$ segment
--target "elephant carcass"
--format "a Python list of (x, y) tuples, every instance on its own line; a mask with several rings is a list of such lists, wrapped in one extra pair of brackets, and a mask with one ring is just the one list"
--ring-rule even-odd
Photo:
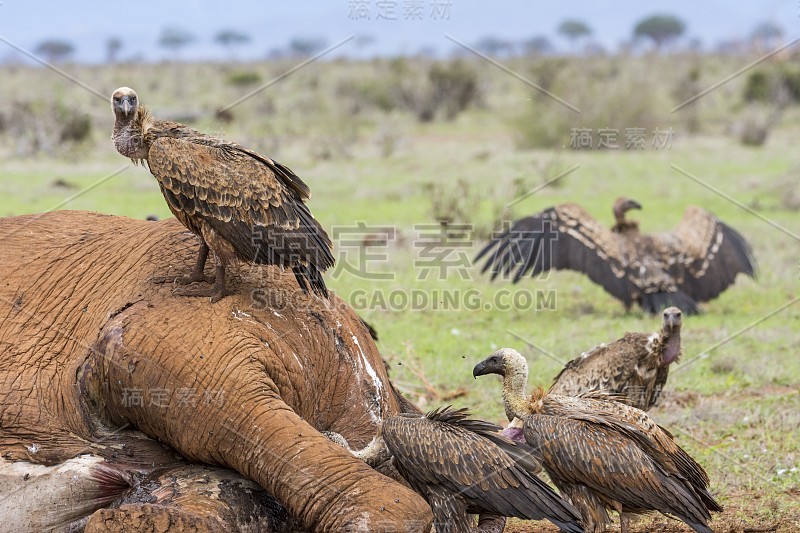
[(52, 466), (98, 448), (122, 430), (137, 429), (194, 462), (228, 467), (255, 481), (281, 502), (298, 521), (311, 529), (337, 531), (359, 528), (425, 529), (431, 521), (430, 509), (418, 495), (360, 462), (321, 435), (317, 430), (335, 430), (359, 447), (370, 441), (381, 418), (401, 409), (377, 350), (361, 320), (336, 295), (327, 300), (301, 291), (292, 276), (272, 267), (242, 267), (230, 285), (237, 293), (217, 303), (174, 295), (169, 285), (152, 284), (151, 277), (178, 274), (196, 252), (197, 242), (174, 220), (147, 222), (74, 210), (0, 219), (0, 318), (0, 457)]

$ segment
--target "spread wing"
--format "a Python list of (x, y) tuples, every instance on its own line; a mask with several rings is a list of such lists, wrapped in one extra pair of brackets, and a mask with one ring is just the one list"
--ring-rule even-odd
[(756, 276), (756, 266), (751, 248), (742, 235), (709, 212), (697, 207), (689, 206), (678, 226), (671, 232), (654, 236), (654, 242), (679, 289), (698, 301), (707, 301), (713, 299), (734, 282), (737, 274), (743, 273), (753, 278)]
[(514, 284), (527, 275), (533, 276), (551, 269), (567, 269), (586, 273), (592, 281), (603, 286), (605, 290), (629, 306), (638, 290), (629, 276), (628, 268), (629, 258), (622, 239), (609, 229), (602, 226), (581, 207), (574, 204), (561, 204), (515, 222), (511, 228), (491, 240), (478, 254), (476, 261), (488, 256), (481, 272), (492, 271), (492, 280), (501, 275), (506, 278), (512, 277)]
[(588, 415), (577, 418), (532, 415), (525, 420), (525, 436), (528, 443), (541, 451), (546, 469), (557, 485), (585, 485), (600, 494), (606, 500), (614, 500), (631, 509), (653, 509), (676, 516), (698, 528), (697, 531), (710, 531), (706, 524), (710, 514), (691, 486), (678, 476), (669, 475), (636, 441), (617, 428), (605, 426), (600, 420), (593, 420)]
[(503, 447), (513, 448), (516, 444), (499, 436), (487, 438), (487, 433), (495, 434), (499, 427), (475, 420), (464, 420), (466, 412), (446, 409), (430, 413), (425, 417), (391, 417), (384, 420), (382, 432), (387, 446), (394, 457), (398, 469), (414, 488), (423, 495), (445, 491), (453, 498), (463, 497), (471, 513), (486, 512), (528, 519), (548, 519), (568, 531), (582, 531), (577, 524), (579, 516), (573, 507), (562, 499), (547, 485), (504, 451)]
[(234, 145), (210, 145), (177, 138), (157, 138), (149, 149), (148, 164), (151, 172), (157, 179), (172, 210), (180, 212), (191, 218), (200, 217), (233, 246), (240, 259), (265, 264), (276, 264), (284, 266), (305, 265), (316, 271), (323, 271), (334, 264), (330, 239), (302, 201), (308, 197), (308, 187), (288, 169), (263, 156)]

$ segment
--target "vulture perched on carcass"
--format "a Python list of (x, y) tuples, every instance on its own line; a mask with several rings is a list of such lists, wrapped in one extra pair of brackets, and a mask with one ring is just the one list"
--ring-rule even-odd
[(582, 272), (625, 305), (626, 311), (636, 302), (648, 313), (656, 314), (669, 306), (675, 306), (690, 314), (698, 313), (698, 303), (713, 299), (734, 282), (738, 272), (754, 278), (756, 270), (751, 248), (741, 234), (710, 213), (698, 207), (688, 207), (679, 225), (671, 232), (648, 235), (640, 234), (637, 222), (625, 219), (627, 210), (642, 208), (635, 200), (619, 198), (614, 205), (615, 225), (607, 229), (576, 204), (561, 204), (517, 221), (506, 231), (492, 239), (477, 255), (476, 262), (487, 256), (482, 272), (491, 271), (492, 280), (501, 275), (516, 282), (528, 274), (533, 276), (552, 269), (568, 269)]
[(670, 364), (677, 361), (681, 354), (681, 339), (682, 311), (675, 306), (663, 310), (661, 331), (650, 333), (627, 333), (620, 339), (608, 344), (602, 344), (582, 354), (567, 364), (556, 377), (548, 393), (559, 395), (577, 396), (592, 391), (605, 391), (621, 397), (626, 403), (644, 411), (649, 410), (656, 402), (667, 380)]
[(334, 264), (331, 240), (304, 203), (310, 196), (310, 189), (293, 171), (268, 157), (234, 143), (198, 132), (182, 124), (154, 119), (146, 107), (139, 105), (137, 95), (131, 88), (123, 87), (112, 93), (111, 104), (116, 117), (112, 137), (116, 150), (137, 164), (145, 162), (156, 179), (171, 211), (200, 241), (200, 250), (195, 268), (188, 276), (157, 278), (162, 282), (174, 280), (182, 284), (213, 280), (204, 276), (204, 268), (209, 251), (213, 251), (215, 259), (215, 274), (212, 287), (207, 290), (182, 291), (186, 296), (209, 296), (214, 303), (224, 297), (226, 267), (236, 260), (291, 268), (301, 288), (327, 297), (327, 288), (320, 273)]
[[(448, 406), (430, 412), (424, 416), (408, 413), (390, 417), (383, 420), (378, 434), (366, 448), (353, 454), (372, 465), (378, 464), (390, 455), (398, 471), (414, 490), (423, 496), (432, 508), (437, 533), (480, 531), (502, 531), (506, 516), (534, 520), (548, 519), (564, 532), (583, 532), (579, 514), (573, 506), (564, 500), (536, 475), (542, 469), (530, 446), (504, 438), (499, 432), (501, 428), (491, 423), (469, 418), (469, 411)], [(325, 432), (326, 436), (349, 449), (345, 440), (333, 432)], [(471, 514), (481, 515), (477, 528), (472, 523)]]
[(645, 412), (620, 402), (609, 400), (604, 392), (594, 392), (575, 397), (546, 394), (542, 388), (528, 398), (524, 394), (528, 369), (526, 359), (513, 349), (505, 348), (495, 352), (474, 368), (473, 375), (500, 374), (503, 378), (503, 401), (509, 420), (522, 421), (524, 440), (537, 451), (544, 468), (558, 488), (580, 510), (585, 531), (597, 533), (605, 531), (609, 522), (608, 509), (620, 513), (622, 533), (630, 532), (630, 516), (655, 511), (681, 519), (698, 533), (713, 533), (708, 524), (712, 511), (723, 511), (708, 491), (709, 478), (702, 467), (675, 443), (671, 434), (656, 424)]

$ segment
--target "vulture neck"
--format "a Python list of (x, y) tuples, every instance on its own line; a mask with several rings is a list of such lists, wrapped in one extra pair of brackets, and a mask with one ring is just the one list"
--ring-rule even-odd
[(382, 436), (379, 435), (374, 437), (366, 447), (361, 450), (355, 451), (352, 452), (354, 456), (362, 460), (372, 467), (378, 465), (389, 459), (391, 455), (386, 446)]
[(142, 161), (147, 159), (149, 147), (145, 146), (144, 139), (144, 133), (149, 124), (152, 120), (146, 108), (139, 107), (136, 112), (128, 116), (117, 114), (112, 134), (112, 139), (117, 150), (122, 155), (130, 158), (137, 164)]
[(680, 328), (670, 329), (662, 329), (661, 342), (661, 366), (667, 366), (672, 363), (677, 361), (681, 355), (681, 345)]
[(530, 414), (530, 410), (529, 405), (525, 398), (525, 386), (527, 382), (528, 373), (526, 365), (515, 365), (514, 368), (507, 370), (503, 378), (503, 399), (505, 409), (509, 422), (515, 417), (523, 419)]

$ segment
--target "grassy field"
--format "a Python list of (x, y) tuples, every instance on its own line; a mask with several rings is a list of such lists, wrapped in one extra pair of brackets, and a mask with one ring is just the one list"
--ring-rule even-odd
[[(529, 86), (485, 64), (473, 64), (482, 97), (452, 120), (419, 121), (408, 108), (368, 106), (369, 99), (352, 96), (352, 80), (374, 84), (400, 67), (387, 62), (311, 65), (233, 109), (233, 122), (223, 123), (212, 112), (251, 89), (224, 82), (231, 73), (212, 65), (95, 68), (75, 67), (81, 80), (106, 94), (121, 84), (131, 85), (158, 115), (195, 117), (195, 127), (243, 142), (292, 167), (312, 187), (311, 209), (334, 238), (339, 267), (327, 276), (328, 285), (379, 331), (381, 349), (399, 386), (423, 409), (446, 403), (472, 407), (478, 416), (501, 423), (500, 382), (490, 378), (473, 381), (471, 367), (495, 348), (511, 345), (526, 354), (531, 367), (530, 384), (548, 384), (566, 361), (597, 344), (619, 338), (624, 332), (657, 330), (659, 321), (636, 310), (628, 313), (604, 291), (576, 273), (560, 272), (518, 284), (491, 283), (471, 261), (498, 217), (513, 219), (561, 202), (578, 202), (604, 223), (611, 225), (611, 203), (620, 195), (632, 196), (645, 207), (635, 214), (645, 231), (667, 231), (678, 223), (686, 205), (703, 206), (740, 231), (752, 244), (759, 268), (757, 281), (743, 277), (719, 298), (705, 305), (703, 315), (684, 319), (682, 360), (672, 371), (660, 405), (651, 412), (710, 473), (713, 492), (728, 510), (713, 521), (715, 531), (800, 531), (800, 356), (800, 289), (800, 207), (797, 109), (789, 108), (762, 147), (744, 147), (732, 132), (749, 111), (739, 98), (744, 81), (736, 79), (697, 103), (693, 119), (668, 111), (681, 100), (681, 81), (694, 67), (701, 73), (697, 86), (703, 89), (747, 62), (746, 58), (654, 58), (666, 79), (635, 86), (647, 62), (609, 59), (588, 69), (586, 64), (516, 64), (523, 74), (537, 80), (548, 68), (583, 76), (579, 89), (570, 89), (569, 76), (561, 74), (551, 90), (574, 98), (583, 111), (579, 116), (536, 94)], [(9, 118), (15, 101), (39, 102), (49, 93), (91, 117), (92, 130), (87, 139), (70, 147), (32, 152), (7, 128), (0, 138), (0, 216), (55, 209), (86, 209), (140, 218), (170, 215), (151, 175), (116, 154), (108, 138), (113, 118), (108, 104), (46, 70), (18, 69), (3, 73), (4, 100), (0, 108)], [(568, 147), (571, 127), (646, 127), (648, 144), (644, 150), (575, 150)], [(437, 219), (445, 213), (453, 225), (468, 224), (464, 238), (451, 235), (447, 245), (428, 245), (441, 231)], [(636, 531), (689, 531), (671, 520), (655, 517), (638, 523)], [(566, 147), (532, 148), (531, 139), (550, 127)], [(675, 131), (670, 148), (658, 150), (649, 144), (654, 127)], [(244, 65), (267, 81), (291, 65)], [(424, 82), (424, 66), (409, 60), (403, 68)], [(358, 243), (382, 235), (388, 227), (391, 239), (366, 248)], [(533, 531), (538, 525), (515, 523), (514, 531)], [(576, 170), (546, 186), (541, 185), (578, 164)], [(541, 187), (508, 210), (504, 204)], [(181, 89), (187, 79), (199, 83)]]

